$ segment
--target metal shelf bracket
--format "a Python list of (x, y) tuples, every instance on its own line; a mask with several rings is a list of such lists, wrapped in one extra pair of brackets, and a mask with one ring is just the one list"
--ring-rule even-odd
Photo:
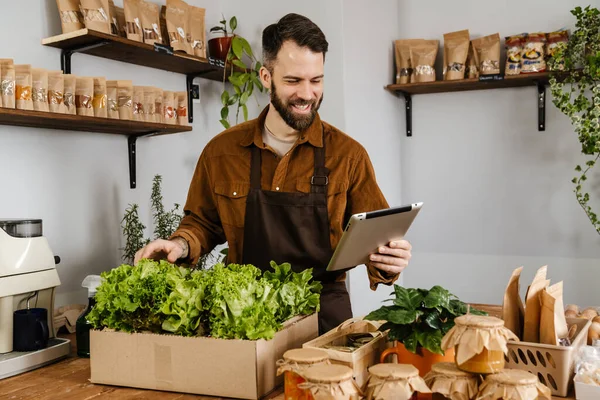
[(61, 50), (61, 68), (64, 74), (71, 74), (71, 57), (74, 53), (81, 52), (88, 50), (106, 45), (110, 43), (109, 41), (101, 41), (96, 43), (83, 45)]
[(129, 166), (130, 188), (135, 189), (137, 184), (136, 179), (136, 153), (137, 155), (136, 147), (136, 143), (138, 138), (143, 137), (152, 136), (158, 133), (156, 132), (150, 132), (150, 133), (132, 136), (128, 136), (127, 141), (128, 139), (128, 148)]

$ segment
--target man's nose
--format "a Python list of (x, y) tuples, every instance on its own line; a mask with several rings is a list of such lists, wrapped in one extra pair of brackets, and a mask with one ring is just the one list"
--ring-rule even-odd
[(304, 100), (312, 100), (313, 96), (312, 95), (312, 91), (311, 87), (310, 82), (303, 82), (299, 87), (297, 92), (297, 96), (301, 99)]

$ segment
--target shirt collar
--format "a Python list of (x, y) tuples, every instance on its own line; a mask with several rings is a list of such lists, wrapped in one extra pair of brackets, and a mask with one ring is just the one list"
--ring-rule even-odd
[[(242, 146), (247, 147), (253, 144), (260, 148), (264, 148), (265, 146), (263, 140), (263, 131), (266, 118), (270, 105), (267, 105), (260, 114), (257, 119), (254, 120), (241, 143)], [(322, 123), (318, 112), (313, 122), (306, 130), (300, 132), (300, 135), (298, 143), (300, 144), (308, 142), (315, 147), (323, 147)]]

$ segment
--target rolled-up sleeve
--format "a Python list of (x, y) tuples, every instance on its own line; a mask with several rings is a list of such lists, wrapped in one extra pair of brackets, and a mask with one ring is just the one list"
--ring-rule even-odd
[(184, 216), (178, 228), (170, 238), (180, 237), (186, 240), (189, 246), (189, 250), (187, 258), (181, 261), (195, 265), (201, 256), (211, 251), (216, 246), (226, 241), (217, 208), (215, 196), (209, 167), (207, 149), (204, 150), (199, 159), (190, 185), (186, 202), (184, 209)]
[[(348, 196), (348, 200), (346, 214), (347, 219), (354, 214), (378, 210), (388, 208), (389, 206), (377, 183), (374, 169), (366, 150), (362, 149), (357, 158), (355, 165), (351, 174)], [(400, 274), (390, 274), (368, 265), (367, 270), (371, 289), (375, 291), (379, 284), (391, 285), (398, 279)]]

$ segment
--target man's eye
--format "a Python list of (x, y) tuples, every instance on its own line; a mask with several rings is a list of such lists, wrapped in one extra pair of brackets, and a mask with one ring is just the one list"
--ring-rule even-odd
[(294, 84), (300, 82), (297, 80), (286, 80), (286, 83)]

